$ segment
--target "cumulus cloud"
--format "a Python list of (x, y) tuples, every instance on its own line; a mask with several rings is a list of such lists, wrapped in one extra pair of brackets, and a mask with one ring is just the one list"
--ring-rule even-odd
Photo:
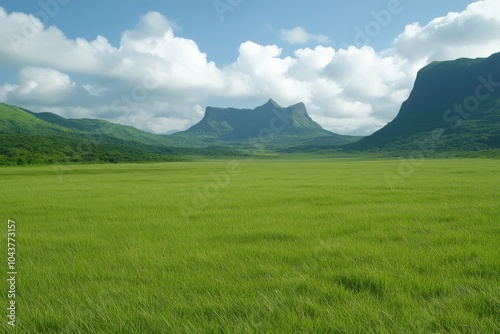
[(299, 26), (289, 30), (283, 29), (281, 31), (281, 37), (284, 42), (291, 44), (306, 44), (312, 42), (322, 44), (326, 44), (330, 43), (330, 39), (328, 36), (320, 34), (316, 35), (308, 33), (303, 27)]
[(175, 36), (172, 24), (162, 15), (156, 12), (149, 13), (142, 17), (135, 29), (125, 31), (118, 48), (111, 46), (105, 37), (101, 36), (90, 42), (80, 38), (73, 40), (67, 39), (61, 31), (54, 27), (44, 28), (42, 22), (34, 16), (20, 13), (7, 14), (2, 10), (0, 14), (0, 27), (6, 34), (0, 34), (2, 65), (21, 64), (58, 69), (62, 71), (133, 82), (144, 79), (148, 72), (158, 72), (158, 84), (166, 87), (187, 88), (217, 84), (218, 70), (213, 62), (207, 63), (206, 54), (202, 53), (194, 41)]
[(281, 57), (282, 50), (277, 45), (266, 46), (262, 46), (250, 41), (242, 44), (239, 50), (239, 56), (236, 62), (225, 69), (232, 81), (227, 82), (229, 90), (232, 85), (233, 81), (237, 82), (242, 79), (247, 81), (246, 86), (238, 85), (240, 88), (239, 94), (245, 96), (256, 96), (263, 99), (269, 98), (269, 92), (273, 93), (273, 98), (288, 102), (292, 101), (297, 96), (296, 94), (302, 91), (306, 88), (304, 83), (288, 75), (290, 68), (296, 63), (296, 59), (289, 57)]
[(76, 83), (72, 81), (68, 75), (52, 69), (32, 67), (27, 67), (20, 70), (19, 85), (7, 85), (2, 88), (6, 93), (9, 98), (21, 104), (41, 103), (48, 105), (56, 104), (64, 101), (71, 96), (75, 89)]
[(65, 37), (62, 31), (54, 27), (45, 28), (42, 22), (36, 17), (22, 13), (7, 14), (2, 8), (0, 12), (0, 44), (0, 56), (2, 60), (0, 66), (17, 65), (24, 65), (56, 68), (60, 70), (78, 73), (87, 73), (98, 74), (104, 72), (117, 60), (118, 50), (112, 47), (104, 37), (100, 36), (93, 41), (89, 42), (83, 39), (70, 40)]
[(155, 11), (144, 16), (135, 30), (127, 31), (123, 34), (120, 51), (123, 55), (119, 66), (113, 70), (113, 75), (120, 77), (126, 73), (134, 79), (144, 79), (145, 73), (153, 73), (159, 87), (171, 90), (205, 89), (209, 92), (214, 89), (221, 88), (223, 84), (220, 71), (213, 62), (207, 62), (207, 55), (201, 52), (195, 42), (191, 40), (175, 36), (173, 28), (165, 17)]
[[(19, 105), (37, 111), (51, 111), (66, 117), (89, 117), (102, 118), (159, 133), (185, 129), (202, 118), (202, 107), (215, 101), (222, 106), (251, 107), (264, 102), (271, 97), (283, 105), (305, 102), (312, 118), (328, 129), (340, 133), (368, 134), (384, 125), (395, 117), (402, 102), (408, 97), (418, 70), (430, 61), (466, 57), (487, 56), (500, 50), (500, 3), (496, 0), (485, 0), (472, 3), (463, 13), (451, 13), (424, 25), (412, 23), (398, 36), (390, 49), (377, 51), (367, 46), (336, 49), (327, 45), (299, 48), (286, 57), (279, 45), (262, 45), (249, 41), (241, 44), (235, 62), (221, 67), (210, 61), (193, 40), (176, 36), (176, 26), (160, 13), (152, 12), (142, 16), (136, 26), (124, 32), (118, 46), (112, 46), (103, 35), (93, 40), (69, 39), (56, 27), (46, 27), (35, 17), (21, 13), (7, 13), (0, 8), (0, 38), (0, 68), (18, 69), (18, 81), (0, 83), (0, 101)], [(311, 43), (326, 44), (325, 36), (309, 34), (305, 29), (298, 27), (282, 31), (282, 37), (288, 43), (300, 44)]]
[(428, 62), (436, 60), (447, 60), (459, 57), (486, 57), (500, 50), (500, 0), (483, 0), (470, 4), (466, 10), (460, 13), (453, 12), (443, 17), (437, 18), (423, 26), (418, 23), (414, 23), (406, 27), (404, 32), (397, 37), (393, 46), (395, 51), (401, 56), (413, 61), (424, 60)]
[(17, 85), (7, 84), (3, 86), (0, 86), (0, 101), (7, 101), (7, 97), (9, 93), (17, 89), (18, 87)]

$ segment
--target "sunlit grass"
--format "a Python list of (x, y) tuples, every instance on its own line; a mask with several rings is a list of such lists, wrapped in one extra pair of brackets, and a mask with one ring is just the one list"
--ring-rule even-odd
[(488, 333), (498, 331), (500, 306), (498, 246), (500, 239), (498, 194), (500, 190), (500, 163), (496, 160), (427, 160), (410, 176), (393, 188), (385, 181), (384, 172), (397, 170), (399, 161), (241, 161), (227, 184), (203, 196), (206, 185), (214, 183), (210, 175), (228, 170), (226, 161), (137, 165), (104, 165), (98, 166), (1, 168), (0, 218), (6, 222), (8, 218), (16, 220), (18, 228), (18, 331), (29, 333), (183, 333), (223, 332), (227, 333), (298, 332), (463, 332)]

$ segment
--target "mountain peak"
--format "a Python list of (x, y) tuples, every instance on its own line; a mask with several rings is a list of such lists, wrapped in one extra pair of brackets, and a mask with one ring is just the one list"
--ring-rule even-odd
[(271, 98), (270, 98), (266, 104), (263, 105), (266, 106), (270, 106), (278, 108), (284, 108), (282, 107), (275, 101)]

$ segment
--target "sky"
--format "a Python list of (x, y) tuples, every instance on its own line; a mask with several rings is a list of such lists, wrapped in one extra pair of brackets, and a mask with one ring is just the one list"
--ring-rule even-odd
[(0, 5), (0, 102), (17, 105), (38, 112), (52, 112), (68, 118), (99, 118), (160, 134), (187, 129), (201, 119), (207, 106), (253, 108), (263, 104), (271, 97), (283, 107), (304, 101), (311, 117), (326, 129), (342, 134), (368, 135), (391, 121), (398, 113), (401, 103), (408, 98), (419, 69), (433, 61), (485, 57), (500, 51), (500, 0), (350, 0), (145, 0), (141, 1), (53, 0), (25, 1), (4, 0)]

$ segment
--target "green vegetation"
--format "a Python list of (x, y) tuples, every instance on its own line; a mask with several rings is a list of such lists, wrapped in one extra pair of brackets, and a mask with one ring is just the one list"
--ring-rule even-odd
[[(67, 119), (51, 113), (36, 113), (14, 106), (0, 104), (0, 165), (12, 166), (17, 165), (65, 164), (74, 163), (114, 163), (159, 162), (183, 160), (190, 156), (219, 157), (234, 157), (275, 154), (282, 149), (303, 143), (310, 145), (316, 144), (316, 139), (321, 140), (321, 148), (329, 148), (337, 145), (350, 143), (360, 138), (337, 135), (324, 130), (310, 119), (304, 107), (282, 108), (272, 103), (259, 108), (260, 114), (253, 123), (250, 121), (253, 114), (247, 114), (243, 120), (237, 120), (239, 116), (234, 118), (231, 126), (225, 121), (200, 122), (194, 128), (209, 127), (209, 131), (187, 131), (178, 135), (166, 136), (151, 134), (134, 128), (96, 119)], [(290, 127), (274, 132), (266, 127), (272, 127), (274, 114), (269, 108), (273, 108), (280, 112), (288, 111), (297, 115), (285, 120)], [(217, 138), (214, 134), (222, 128), (232, 129), (236, 125), (240, 137)], [(263, 137), (259, 137), (259, 129), (269, 130)]]
[(181, 160), (180, 155), (174, 150), (165, 147), (144, 145), (139, 143), (127, 143), (111, 137), (95, 135), (65, 136), (40, 136), (9, 134), (0, 134), (0, 165), (28, 165), (82, 163), (103, 163), (172, 161)]
[(172, 141), (166, 136), (156, 135), (152, 133), (141, 131), (130, 126), (126, 126), (112, 123), (107, 121), (95, 119), (67, 119), (51, 113), (30, 113), (34, 116), (49, 123), (59, 125), (66, 128), (92, 134), (103, 135), (126, 141), (132, 141), (148, 145), (163, 145), (167, 146), (172, 145)]
[[(500, 239), (498, 195), (500, 188), (500, 165), (498, 160), (426, 160), (393, 188), (383, 176), (388, 172), (396, 173), (402, 166), (399, 160), (331, 160), (323, 158), (297, 161), (257, 160), (229, 164), (224, 161), (185, 162), (151, 164), (20, 167), (1, 167), (0, 218), (5, 229), (0, 235), (4, 251), (7, 219), (16, 220), (18, 239), (18, 332), (27, 333), (464, 333), (494, 333), (499, 331), (500, 289), (498, 246)], [(6, 310), (7, 282), (2, 279), (3, 306)]]
[(114, 124), (106, 121), (86, 119), (79, 120), (73, 119), (66, 119), (51, 113), (36, 114), (17, 107), (4, 104), (0, 104), (0, 165), (12, 166), (21, 165), (64, 164), (87, 163), (108, 163), (159, 162), (184, 160), (188, 156), (205, 156), (209, 157), (228, 156), (241, 156), (248, 154), (228, 146), (184, 147), (180, 144), (174, 145), (169, 145), (169, 138), (144, 132), (131, 127)]
[(400, 111), (395, 119), (380, 130), (373, 134), (345, 147), (348, 150), (363, 150), (384, 149), (390, 151), (398, 150), (402, 152), (407, 151), (409, 146), (415, 146), (424, 139), (434, 138), (436, 130), (444, 135), (434, 144), (435, 152), (458, 151), (473, 151), (493, 149), (500, 149), (500, 52), (487, 58), (475, 59), (461, 59), (443, 62), (434, 62), (419, 71), (414, 87), (408, 99), (402, 105)]

